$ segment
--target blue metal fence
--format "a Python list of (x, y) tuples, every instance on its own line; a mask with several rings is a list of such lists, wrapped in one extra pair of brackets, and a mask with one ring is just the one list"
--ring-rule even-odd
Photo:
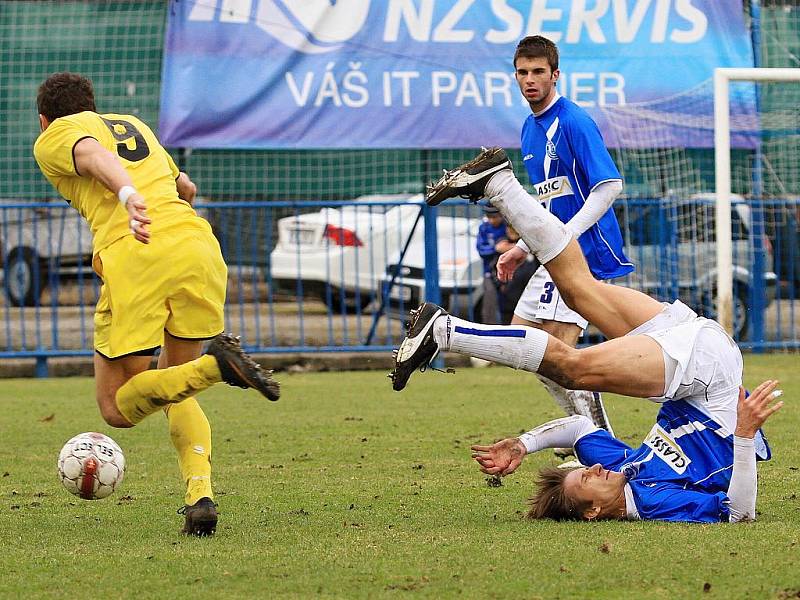
[[(248, 349), (257, 353), (296, 352), (389, 351), (403, 336), (403, 317), (423, 299), (439, 302), (453, 313), (479, 321), (484, 269), (474, 246), (482, 209), (466, 203), (447, 203), (435, 209), (426, 207), (419, 196), (373, 196), (345, 202), (198, 202), (197, 208), (211, 223), (230, 269), (225, 327), (242, 335)], [(92, 355), (92, 315), (101, 284), (91, 271), (91, 242), (87, 226), (69, 206), (60, 201), (39, 203), (0, 202), (0, 252), (2, 256), (3, 297), (0, 301), (0, 357), (36, 358), (38, 374), (46, 374), (47, 357)], [(795, 312), (799, 310), (800, 274), (800, 205), (796, 198), (755, 202), (735, 202), (732, 215), (734, 260), (734, 324), (738, 341), (746, 349), (800, 348), (800, 335)], [(704, 314), (714, 316), (714, 254), (713, 197), (618, 200), (616, 207), (630, 256), (638, 270), (623, 282), (665, 301), (679, 297)]]

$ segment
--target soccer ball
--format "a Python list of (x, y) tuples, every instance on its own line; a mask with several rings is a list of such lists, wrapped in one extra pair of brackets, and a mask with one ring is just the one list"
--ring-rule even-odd
[(123, 481), (125, 470), (125, 458), (118, 444), (108, 436), (93, 432), (86, 432), (73, 437), (63, 446), (58, 459), (58, 471), (61, 482), (68, 491), (87, 500), (101, 499), (110, 495)]

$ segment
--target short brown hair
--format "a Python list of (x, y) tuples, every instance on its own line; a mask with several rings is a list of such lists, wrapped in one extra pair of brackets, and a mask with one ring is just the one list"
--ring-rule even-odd
[(524, 37), (517, 45), (514, 56), (514, 67), (519, 57), (529, 58), (536, 58), (545, 57), (552, 71), (559, 69), (559, 55), (557, 47), (551, 40), (539, 35)]
[(557, 521), (566, 520), (583, 520), (583, 512), (588, 506), (579, 504), (564, 493), (564, 481), (566, 477), (573, 469), (560, 469), (551, 467), (540, 470), (539, 478), (536, 482), (536, 492), (530, 500), (530, 508), (526, 518), (533, 519), (549, 518)]
[(37, 96), (37, 102), (38, 112), (51, 121), (57, 118), (85, 111), (96, 111), (93, 86), (89, 79), (78, 74), (66, 72), (60, 72), (50, 76), (40, 85)]

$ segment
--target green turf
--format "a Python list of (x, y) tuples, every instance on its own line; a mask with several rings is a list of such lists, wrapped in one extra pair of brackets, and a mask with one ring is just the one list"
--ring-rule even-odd
[[(800, 501), (797, 488), (800, 462), (797, 355), (746, 356), (746, 385), (752, 387), (767, 376), (782, 379), (787, 407), (766, 426), (776, 458), (760, 466), (759, 521), (751, 524), (705, 526), (648, 522), (571, 523), (527, 522), (520, 518), (535, 468), (555, 461), (548, 451), (530, 457), (500, 488), (491, 488), (469, 459), (468, 445), (517, 433), (560, 415), (532, 376), (502, 368), (462, 369), (454, 376), (435, 373), (415, 375), (405, 393), (394, 393), (382, 372), (278, 374), (285, 390), (282, 400), (272, 405), (252, 393), (219, 386), (201, 397), (214, 429), (215, 480), (221, 514), (219, 532), (213, 540), (180, 537), (182, 493), (164, 419), (159, 414), (132, 430), (113, 430), (102, 423), (93, 403), (93, 383), (90, 379), (3, 380), (0, 423), (0, 596), (7, 598), (99, 596), (111, 598), (374, 597), (569, 598), (787, 598), (800, 591)], [(57, 481), (55, 463), (60, 446), (73, 435), (89, 429), (111, 434), (125, 450), (129, 466), (123, 487), (109, 499), (89, 503), (69, 495)], [(630, 443), (638, 443), (651, 426), (657, 408), (646, 401), (611, 398), (609, 410), (618, 434)]]

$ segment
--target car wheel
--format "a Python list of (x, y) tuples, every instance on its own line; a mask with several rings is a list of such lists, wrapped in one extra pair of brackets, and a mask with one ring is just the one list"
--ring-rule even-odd
[[(747, 337), (749, 326), (748, 303), (748, 289), (743, 285), (735, 285), (733, 291), (734, 339), (739, 340), (743, 340)], [(704, 294), (701, 311), (702, 315), (716, 320), (718, 316), (718, 311), (716, 301), (717, 293), (715, 288), (709, 293)]]
[(738, 340), (744, 340), (747, 338), (749, 326), (748, 301), (748, 290), (743, 286), (737, 286), (734, 288), (733, 301), (733, 311), (735, 326), (735, 338)]
[(17, 247), (10, 251), (5, 265), (4, 282), (5, 293), (10, 303), (15, 306), (33, 306), (37, 304), (43, 290), (47, 283), (47, 266), (33, 249), (25, 247)]
[(322, 293), (322, 300), (331, 312), (338, 313), (344, 312), (349, 313), (355, 313), (362, 312), (372, 301), (372, 295), (368, 292), (362, 291), (358, 296), (353, 292), (344, 292), (339, 288), (331, 287), (329, 295), (325, 289)]

